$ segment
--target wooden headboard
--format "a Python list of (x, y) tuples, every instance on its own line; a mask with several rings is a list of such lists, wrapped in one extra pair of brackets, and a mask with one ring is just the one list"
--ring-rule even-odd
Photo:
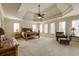
[(27, 31), (32, 32), (32, 29), (30, 28), (23, 28), (22, 27), (21, 32), (29, 32)]

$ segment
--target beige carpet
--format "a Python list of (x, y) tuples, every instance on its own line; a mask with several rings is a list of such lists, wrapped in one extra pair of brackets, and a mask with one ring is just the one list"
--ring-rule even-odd
[(61, 45), (57, 42), (56, 41), (54, 38), (42, 37), (39, 39), (29, 39), (31, 40), (18, 39), (19, 45), (20, 43), (19, 50), (19, 56), (77, 56), (75, 55), (79, 56), (79, 40), (75, 41), (72, 40), (69, 46), (63, 45)]

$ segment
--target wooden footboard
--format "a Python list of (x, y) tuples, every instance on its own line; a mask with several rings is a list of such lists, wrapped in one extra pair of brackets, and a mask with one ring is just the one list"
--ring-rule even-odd
[(40, 34), (37, 32), (30, 32), (28, 33), (27, 31), (26, 35), (26, 39), (38, 36), (38, 38), (40, 38)]

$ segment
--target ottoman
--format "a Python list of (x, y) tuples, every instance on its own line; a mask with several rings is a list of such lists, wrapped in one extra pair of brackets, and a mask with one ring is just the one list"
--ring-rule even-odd
[(69, 40), (66, 38), (60, 38), (59, 42), (60, 44), (69, 45)]

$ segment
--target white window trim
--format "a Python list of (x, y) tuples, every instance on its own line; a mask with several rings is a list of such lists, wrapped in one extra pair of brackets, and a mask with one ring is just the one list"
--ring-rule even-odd
[[(16, 22), (17, 23), (13, 23), (13, 28), (13, 32), (19, 32), (20, 30), (20, 23)], [(18, 28), (15, 29), (15, 25), (14, 24), (18, 24), (19, 25)]]
[[(53, 23), (50, 23), (50, 34), (55, 34), (55, 22), (51, 22)], [(54, 31), (52, 31), (52, 30), (51, 27), (52, 29), (51, 25), (54, 24)]]
[(65, 27), (64, 34), (66, 34), (66, 21), (60, 21), (59, 24), (59, 32), (63, 32), (60, 30), (60, 24), (61, 22), (65, 22)]
[(42, 34), (43, 30), (43, 24), (40, 24), (40, 31)]
[[(44, 25), (44, 33), (48, 33), (48, 24), (47, 23), (45, 24)], [(47, 28), (45, 28), (46, 24), (47, 26)]]

